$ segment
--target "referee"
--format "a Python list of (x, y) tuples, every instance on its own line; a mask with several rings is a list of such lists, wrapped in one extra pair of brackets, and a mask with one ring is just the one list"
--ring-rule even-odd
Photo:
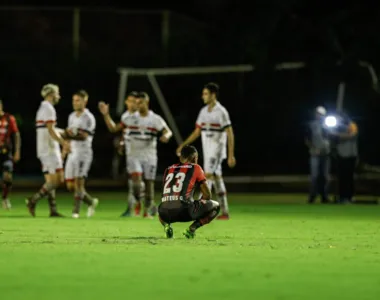
[(305, 141), (306, 144), (309, 149), (310, 159), (311, 186), (308, 203), (314, 203), (317, 196), (320, 195), (322, 203), (328, 203), (328, 180), (330, 169), (330, 144), (328, 135), (323, 125), (324, 119), (326, 115), (326, 109), (320, 105), (315, 111), (315, 118), (309, 124), (307, 134)]

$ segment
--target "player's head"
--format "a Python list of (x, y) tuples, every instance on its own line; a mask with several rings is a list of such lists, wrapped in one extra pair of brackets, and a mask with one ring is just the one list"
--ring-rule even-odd
[(149, 103), (150, 99), (148, 94), (145, 92), (140, 92), (137, 99), (137, 107), (140, 113), (146, 113), (149, 109)]
[(180, 159), (181, 163), (193, 163), (197, 164), (198, 162), (198, 153), (197, 149), (193, 146), (187, 145), (182, 148), (180, 155)]
[(136, 101), (137, 103), (137, 98), (139, 97), (139, 93), (135, 91), (133, 91), (129, 93), (125, 101), (125, 105), (126, 105), (128, 111), (133, 112), (137, 111), (137, 106)]
[(316, 119), (321, 119), (325, 117), (327, 112), (325, 108), (322, 106), (318, 106), (315, 110), (315, 115)]
[(74, 93), (72, 99), (72, 103), (74, 111), (83, 111), (85, 108), (86, 107), (89, 96), (87, 92), (84, 90), (79, 90), (78, 92)]
[(211, 82), (204, 86), (202, 93), (202, 98), (205, 104), (207, 104), (211, 103), (215, 101), (219, 98), (219, 85), (215, 83)]
[(41, 90), (41, 95), (45, 101), (46, 100), (49, 101), (54, 105), (58, 103), (60, 99), (59, 88), (59, 86), (51, 83), (44, 85)]

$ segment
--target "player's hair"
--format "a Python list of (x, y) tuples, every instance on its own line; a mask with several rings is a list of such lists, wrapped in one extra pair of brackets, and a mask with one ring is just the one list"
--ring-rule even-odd
[(51, 83), (44, 85), (41, 90), (41, 95), (44, 99), (45, 98), (50, 94), (55, 92), (58, 93), (59, 93), (59, 86)]
[(216, 98), (219, 98), (219, 89), (220, 89), (218, 84), (213, 82), (209, 82), (211, 83), (207, 83), (204, 87), (206, 89), (210, 91), (210, 93), (212, 93), (216, 95)]
[(87, 91), (83, 90), (80, 90), (74, 93), (74, 95), (76, 95), (84, 99), (89, 97), (89, 93), (88, 95)]
[(134, 91), (130, 92), (127, 96), (127, 97), (131, 96), (135, 97), (139, 97), (139, 93), (137, 91)]
[(147, 93), (143, 91), (138, 93), (138, 98), (144, 99), (145, 100), (149, 100), (149, 96), (148, 93)]
[(193, 146), (187, 145), (183, 147), (181, 151), (181, 158), (188, 161), (192, 161), (194, 158), (198, 153), (197, 149)]

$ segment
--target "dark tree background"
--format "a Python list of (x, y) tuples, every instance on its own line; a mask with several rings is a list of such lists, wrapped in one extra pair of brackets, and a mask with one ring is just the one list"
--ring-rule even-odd
[[(203, 84), (210, 80), (221, 84), (221, 101), (230, 112), (236, 135), (236, 154), (238, 165), (234, 171), (225, 170), (231, 174), (307, 173), (307, 152), (303, 144), (303, 130), (310, 113), (316, 105), (325, 105), (334, 109), (339, 81), (344, 80), (347, 84), (344, 108), (358, 122), (360, 130), (360, 150), (362, 158), (372, 163), (379, 163), (380, 142), (377, 138), (377, 113), (380, 107), (379, 94), (373, 89), (369, 72), (357, 65), (360, 60), (371, 62), (375, 69), (380, 69), (380, 39), (378, 33), (380, 26), (380, 10), (363, 2), (352, 2), (341, 6), (332, 3), (323, 4), (319, 1), (249, 1), (212, 0), (206, 1), (195, 0), (190, 3), (162, 6), (141, 3), (128, 6), (91, 7), (80, 6), (80, 39), (79, 60), (73, 57), (72, 28), (73, 12), (71, 8), (1, 8), (0, 13), (0, 96), (4, 101), (6, 109), (18, 117), (23, 139), (23, 163), (18, 166), (18, 173), (30, 174), (39, 173), (39, 163), (35, 157), (35, 140), (34, 117), (40, 101), (40, 87), (51, 81), (60, 85), (63, 98), (57, 109), (60, 127), (64, 127), (71, 108), (71, 95), (76, 89), (83, 88), (90, 92), (89, 108), (98, 116), (98, 128), (94, 143), (96, 155), (92, 176), (108, 176), (112, 155), (112, 136), (107, 131), (96, 109), (98, 100), (106, 100), (115, 108), (119, 77), (116, 71), (119, 66), (138, 67), (161, 67), (253, 64), (257, 69), (251, 73), (218, 74), (160, 77), (158, 80), (184, 137), (190, 133), (202, 104), (200, 95)], [(167, 145), (160, 145), (160, 170), (175, 159), (175, 141)], [(274, 72), (273, 68), (278, 62), (304, 61), (308, 67), (299, 70)], [(146, 90), (153, 95), (148, 80), (141, 78), (130, 78), (128, 90)], [(169, 38), (166, 47), (162, 41), (162, 8), (169, 9)], [(162, 114), (156, 99), (152, 95), (152, 109)], [(141, 8), (152, 10), (148, 13), (128, 11)]]

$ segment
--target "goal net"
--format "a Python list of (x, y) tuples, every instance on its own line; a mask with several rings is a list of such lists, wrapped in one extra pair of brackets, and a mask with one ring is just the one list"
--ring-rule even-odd
[(151, 108), (164, 117), (173, 131), (175, 141), (178, 145), (194, 128), (195, 121), (202, 105), (201, 94), (204, 84), (211, 81), (220, 84), (220, 101), (229, 111), (236, 137), (236, 155), (238, 159), (238, 174), (304, 174), (308, 173), (307, 158), (308, 154), (304, 146), (304, 128), (312, 110), (319, 105), (323, 105), (330, 109), (345, 109), (354, 117), (362, 118), (367, 112), (367, 103), (371, 103), (377, 95), (374, 91), (378, 87), (376, 73), (369, 63), (360, 62), (350, 70), (343, 70), (338, 65), (327, 68), (311, 67), (302, 62), (277, 63), (271, 70), (257, 70), (251, 65), (143, 69), (129, 68), (119, 68), (120, 79), (116, 112), (120, 115), (124, 110), (124, 100), (128, 92), (135, 90), (145, 90), (152, 96)]

